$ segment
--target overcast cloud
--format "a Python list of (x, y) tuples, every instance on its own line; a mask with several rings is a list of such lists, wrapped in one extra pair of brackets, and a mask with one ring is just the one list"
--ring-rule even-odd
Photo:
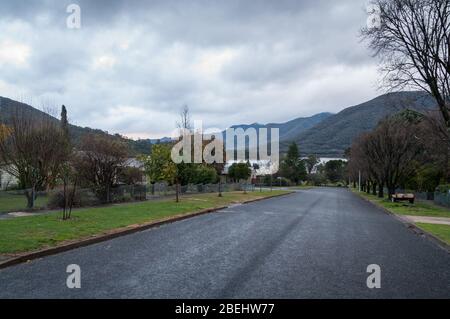
[[(75, 1), (0, 1), (0, 95), (16, 99), (21, 97), (37, 107), (41, 103), (67, 106), (71, 122), (133, 137), (158, 137), (167, 135), (173, 130), (179, 109), (185, 104), (189, 105), (193, 119), (203, 119), (205, 126), (224, 128), (234, 124), (260, 122), (280, 122), (325, 111), (336, 112), (374, 97), (378, 94), (375, 84), (377, 76), (376, 63), (358, 37), (359, 29), (366, 24), (366, 0), (331, 0), (285, 1), (278, 0), (206, 1), (195, 0), (161, 1), (101, 1), (97, 0)], [(71, 2), (81, 6), (82, 29), (66, 29), (66, 8)]]

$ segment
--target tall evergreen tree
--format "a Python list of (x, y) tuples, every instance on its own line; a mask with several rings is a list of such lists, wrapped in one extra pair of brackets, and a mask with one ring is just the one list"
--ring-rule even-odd
[(69, 125), (67, 117), (67, 110), (65, 106), (66, 105), (62, 105), (61, 112), (61, 127), (66, 138), (69, 139)]
[(304, 161), (300, 157), (300, 152), (297, 145), (294, 141), (289, 147), (288, 151), (286, 156), (282, 162), (281, 167), (281, 175), (291, 180), (297, 184), (302, 180), (306, 179), (306, 170)]

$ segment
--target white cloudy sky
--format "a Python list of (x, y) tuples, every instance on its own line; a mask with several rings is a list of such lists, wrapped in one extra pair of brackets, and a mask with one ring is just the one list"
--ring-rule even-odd
[[(29, 101), (36, 106), (65, 104), (68, 108), (70, 119), (74, 124), (93, 127), (133, 137), (158, 137), (169, 134), (173, 130), (179, 110), (185, 103), (190, 107), (193, 118), (203, 120), (205, 126), (224, 128), (237, 123), (280, 122), (325, 111), (335, 112), (379, 95), (376, 88), (377, 70), (376, 62), (358, 37), (359, 30), (366, 24), (366, 0), (265, 0), (191, 0), (134, 1), (130, 0), (40, 1), (0, 0), (0, 96)], [(66, 8), (72, 2), (81, 6), (81, 29), (68, 29)]]

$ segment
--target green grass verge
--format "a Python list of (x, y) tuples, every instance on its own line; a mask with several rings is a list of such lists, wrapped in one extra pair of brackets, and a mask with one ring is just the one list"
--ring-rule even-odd
[(446, 217), (450, 218), (450, 209), (432, 204), (418, 201), (415, 202), (415, 204), (410, 204), (407, 202), (403, 202), (393, 203), (386, 198), (381, 199), (376, 196), (368, 194), (364, 192), (359, 192), (353, 189), (354, 192), (363, 197), (382, 206), (387, 209), (393, 213), (401, 215), (419, 216), (436, 217)]
[[(284, 186), (274, 185), (271, 187), (275, 190), (281, 189), (298, 190), (305, 190), (315, 188), (315, 186), (306, 185), (290, 186)], [(256, 187), (255, 190), (258, 191), (259, 191), (259, 187)], [(269, 186), (264, 186), (265, 189), (269, 188)]]
[[(352, 189), (353, 192), (385, 208), (394, 214), (415, 216), (438, 217), (445, 217), (450, 218), (450, 209), (432, 204), (431, 203), (417, 202), (414, 204), (410, 204), (406, 202), (393, 203), (386, 198), (382, 199), (372, 195)], [(448, 244), (450, 244), (450, 226), (446, 225), (418, 223), (415, 223), (417, 226), (441, 239)]]
[[(4, 192), (0, 192), (0, 213), (5, 212), (19, 211), (26, 210), (27, 204), (27, 200), (25, 195), (20, 195)], [(42, 208), (46, 206), (48, 198), (43, 196), (38, 196), (35, 202), (35, 208)]]
[(421, 223), (416, 223), (417, 226), (422, 229), (434, 235), (444, 241), (448, 244), (450, 245), (450, 225), (431, 224)]
[(298, 190), (305, 190), (314, 188), (316, 186), (306, 185), (298, 185), (300, 186), (295, 186), (289, 187), (289, 189)]
[(94, 235), (98, 235), (111, 230), (132, 225), (145, 223), (173, 216), (182, 215), (209, 208), (224, 206), (232, 203), (289, 193), (285, 191), (256, 191), (245, 194), (241, 192), (223, 193), (223, 197), (218, 197), (216, 193), (195, 195), (182, 197), (180, 203), (175, 203), (173, 199), (156, 200), (74, 210), (72, 215), (72, 219), (67, 221), (61, 221), (61, 213), (53, 212), (41, 215), (0, 220), (0, 254), (23, 252), (53, 246), (65, 241), (85, 238)]

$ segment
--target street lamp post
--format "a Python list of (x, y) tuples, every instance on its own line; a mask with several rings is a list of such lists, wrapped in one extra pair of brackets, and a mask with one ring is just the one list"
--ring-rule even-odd
[(360, 193), (361, 191), (361, 172), (359, 169), (359, 173), (358, 180), (359, 178), (358, 185), (358, 189)]

